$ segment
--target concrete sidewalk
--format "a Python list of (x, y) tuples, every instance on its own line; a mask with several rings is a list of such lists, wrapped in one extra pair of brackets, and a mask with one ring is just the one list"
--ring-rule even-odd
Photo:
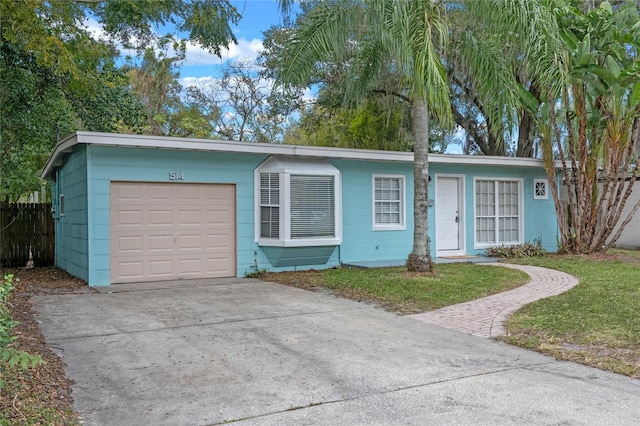
[(640, 381), (554, 359), (492, 340), (475, 337), (388, 313), (364, 304), (258, 280), (240, 279), (125, 285), (112, 286), (111, 293), (56, 295), (37, 298), (35, 306), (47, 343), (63, 357), (68, 376), (75, 381), (73, 397), (86, 425), (208, 425), (229, 422), (256, 425), (408, 425), (559, 425), (637, 425)]
[(524, 305), (540, 299), (551, 297), (567, 291), (578, 284), (578, 279), (571, 275), (560, 271), (533, 266), (498, 263), (487, 264), (522, 270), (531, 277), (530, 281), (524, 285), (514, 289), (482, 298), (432, 311), (409, 316), (414, 319), (481, 337), (488, 338), (500, 336), (506, 333), (504, 323), (510, 315)]

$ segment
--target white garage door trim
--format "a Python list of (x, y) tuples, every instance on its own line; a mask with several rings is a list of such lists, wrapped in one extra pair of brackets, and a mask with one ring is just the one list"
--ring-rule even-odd
[(110, 271), (112, 283), (118, 283), (236, 276), (236, 230), (235, 185), (223, 184), (168, 183), (160, 182), (130, 182), (112, 181), (110, 187)]

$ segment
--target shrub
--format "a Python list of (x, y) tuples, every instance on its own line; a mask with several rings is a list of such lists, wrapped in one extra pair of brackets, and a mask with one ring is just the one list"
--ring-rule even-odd
[[(13, 320), (9, 307), (9, 296), (13, 288), (13, 275), (9, 274), (4, 276), (0, 289), (0, 360), (7, 363), (8, 367), (11, 368), (18, 366), (23, 369), (42, 364), (45, 362), (38, 356), (32, 355), (12, 347), (9, 345), (17, 338), (11, 334), (12, 328), (16, 326), (17, 322)], [(0, 370), (5, 367), (0, 364)], [(0, 380), (0, 387), (2, 382)]]
[(540, 240), (534, 240), (533, 244), (526, 242), (522, 244), (510, 245), (502, 245), (486, 249), (485, 255), (490, 257), (513, 258), (536, 257), (540, 257), (546, 254), (545, 250), (542, 248)]

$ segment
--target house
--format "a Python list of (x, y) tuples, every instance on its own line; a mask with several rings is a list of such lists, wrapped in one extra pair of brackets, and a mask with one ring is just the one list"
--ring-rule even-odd
[[(640, 249), (640, 209), (631, 218), (631, 219), (625, 227), (617, 240), (612, 246), (625, 249)], [(640, 203), (640, 175), (633, 184), (632, 192), (626, 202), (617, 224), (607, 241), (609, 243), (616, 234), (619, 229), (622, 222), (630, 215), (636, 204)], [(562, 184), (559, 189), (560, 201), (566, 214), (568, 207), (568, 193), (566, 185)], [(625, 191), (630, 182), (631, 177), (627, 177), (623, 183), (623, 191)], [(599, 191), (603, 191), (603, 186), (606, 179), (600, 178), (598, 184)], [(608, 196), (612, 196), (614, 192), (609, 192)]]
[[(139, 281), (240, 276), (263, 270), (321, 269), (347, 263), (380, 261), (402, 263), (411, 251), (413, 238), (413, 153), (394, 152), (103, 133), (77, 132), (58, 143), (42, 171), (42, 178), (52, 181), (56, 230), (56, 265), (95, 286)], [(432, 256), (443, 257), (480, 255), (491, 245), (540, 241), (547, 251), (557, 251), (557, 220), (542, 161), (536, 159), (451, 155), (430, 155), (429, 226)]]
[[(620, 236), (614, 245), (619, 248), (640, 249), (640, 210), (638, 210), (623, 230)], [(624, 220), (629, 215), (636, 204), (640, 203), (640, 177), (638, 177), (634, 183), (633, 191), (627, 200), (620, 220)]]

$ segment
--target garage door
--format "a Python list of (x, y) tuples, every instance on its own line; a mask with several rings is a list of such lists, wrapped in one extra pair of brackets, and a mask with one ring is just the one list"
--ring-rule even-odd
[(110, 265), (111, 283), (180, 279), (236, 276), (235, 217), (235, 185), (129, 182), (112, 182), (110, 192)]

